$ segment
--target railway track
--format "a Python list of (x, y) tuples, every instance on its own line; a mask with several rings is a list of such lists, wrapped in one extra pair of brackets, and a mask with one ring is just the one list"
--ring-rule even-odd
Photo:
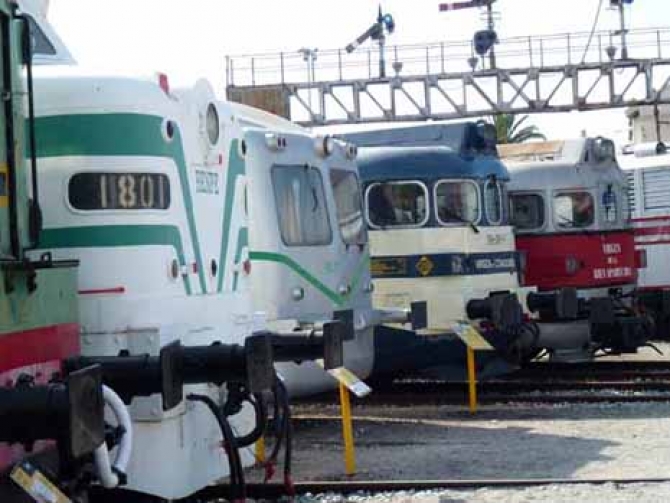
[[(289, 496), (300, 495), (317, 495), (327, 493), (334, 493), (344, 495), (363, 492), (370, 494), (386, 492), (409, 491), (450, 490), (464, 490), (500, 488), (522, 488), (555, 485), (654, 484), (670, 482), (668, 478), (596, 478), (592, 479), (528, 479), (430, 480), (381, 481), (320, 481), (298, 482), (289, 487), (283, 484), (247, 484), (247, 497), (256, 499), (275, 500)], [(212, 502), (230, 498), (229, 487), (225, 486), (209, 487), (197, 495), (199, 500)]]
[[(643, 402), (670, 402), (670, 362), (608, 362), (570, 364), (558, 363), (534, 363), (512, 374), (497, 379), (478, 382), (478, 401), (482, 404), (517, 403), (620, 403)], [(461, 405), (467, 402), (467, 383), (407, 377), (373, 385), (373, 393), (359, 403), (409, 406), (414, 405)], [(322, 395), (312, 400), (333, 402), (334, 398), (330, 395)]]

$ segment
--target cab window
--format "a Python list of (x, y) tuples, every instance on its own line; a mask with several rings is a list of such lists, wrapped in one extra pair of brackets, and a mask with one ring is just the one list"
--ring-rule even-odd
[(435, 199), (437, 219), (442, 225), (446, 225), (464, 223), (476, 223), (480, 218), (479, 188), (473, 181), (459, 181), (441, 181), (436, 185), (435, 192)]
[(332, 233), (328, 217), (322, 178), (318, 169), (306, 166), (275, 166), (272, 170), (272, 178), (277, 209), (278, 222), (282, 239), (287, 246), (312, 246), (329, 244), (332, 240)]
[(590, 193), (583, 191), (576, 191), (574, 192), (564, 192), (557, 194), (554, 198), (554, 218), (556, 227), (564, 229), (581, 228), (588, 227), (593, 224), (594, 220), (595, 209), (593, 197)]
[(364, 244), (367, 240), (365, 226), (363, 216), (363, 211), (359, 181), (355, 172), (338, 169), (330, 169), (330, 178), (336, 206), (338, 224), (342, 238), (345, 244)]
[(373, 227), (379, 228), (386, 227), (418, 227), (424, 225), (428, 219), (427, 204), (428, 197), (426, 188), (423, 184), (416, 182), (387, 182), (372, 184), (367, 191), (366, 198), (369, 224)]
[(484, 200), (487, 218), (490, 224), (496, 225), (502, 223), (502, 191), (500, 183), (494, 180), (489, 180), (485, 183), (484, 190)]
[(519, 230), (529, 230), (543, 228), (545, 220), (544, 201), (543, 196), (536, 194), (512, 194), (510, 197), (510, 204), (512, 225)]

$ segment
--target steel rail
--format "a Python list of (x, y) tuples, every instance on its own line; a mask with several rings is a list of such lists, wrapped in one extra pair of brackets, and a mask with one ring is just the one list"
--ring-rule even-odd
[[(247, 484), (247, 494), (249, 498), (275, 500), (287, 496), (312, 494), (335, 493), (344, 495), (361, 492), (368, 493), (396, 492), (401, 491), (456, 490), (515, 488), (523, 488), (553, 485), (601, 485), (611, 483), (619, 485), (632, 484), (657, 484), (670, 482), (670, 478), (610, 478), (568, 479), (486, 479), (464, 480), (412, 480), (390, 481), (320, 481), (298, 482), (289, 487), (282, 484)], [(196, 498), (206, 501), (212, 501), (229, 498), (229, 488), (224, 485), (207, 488), (197, 493)]]

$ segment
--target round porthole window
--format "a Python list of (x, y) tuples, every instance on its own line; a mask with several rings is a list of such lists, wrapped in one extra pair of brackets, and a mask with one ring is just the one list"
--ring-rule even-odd
[(220, 133), (220, 128), (219, 117), (218, 112), (214, 104), (210, 103), (207, 108), (206, 117), (206, 129), (209, 141), (211, 145), (216, 145), (219, 139)]

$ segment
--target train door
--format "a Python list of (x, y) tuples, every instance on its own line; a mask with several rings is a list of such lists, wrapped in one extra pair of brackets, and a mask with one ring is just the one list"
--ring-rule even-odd
[(0, 37), (2, 41), (0, 72), (3, 89), (11, 91), (12, 100), (3, 100), (2, 111), (0, 118), (0, 128), (2, 132), (2, 139), (0, 143), (0, 258), (20, 259), (23, 245), (20, 235), (19, 215), (21, 208), (19, 201), (23, 193), (21, 187), (25, 181), (20, 179), (26, 174), (18, 171), (13, 154), (14, 136), (14, 120), (13, 103), (16, 96), (12, 79), (12, 66), (13, 60), (11, 48), (12, 47), (10, 19), (9, 13), (3, 9), (8, 6), (3, 5), (0, 14)]

